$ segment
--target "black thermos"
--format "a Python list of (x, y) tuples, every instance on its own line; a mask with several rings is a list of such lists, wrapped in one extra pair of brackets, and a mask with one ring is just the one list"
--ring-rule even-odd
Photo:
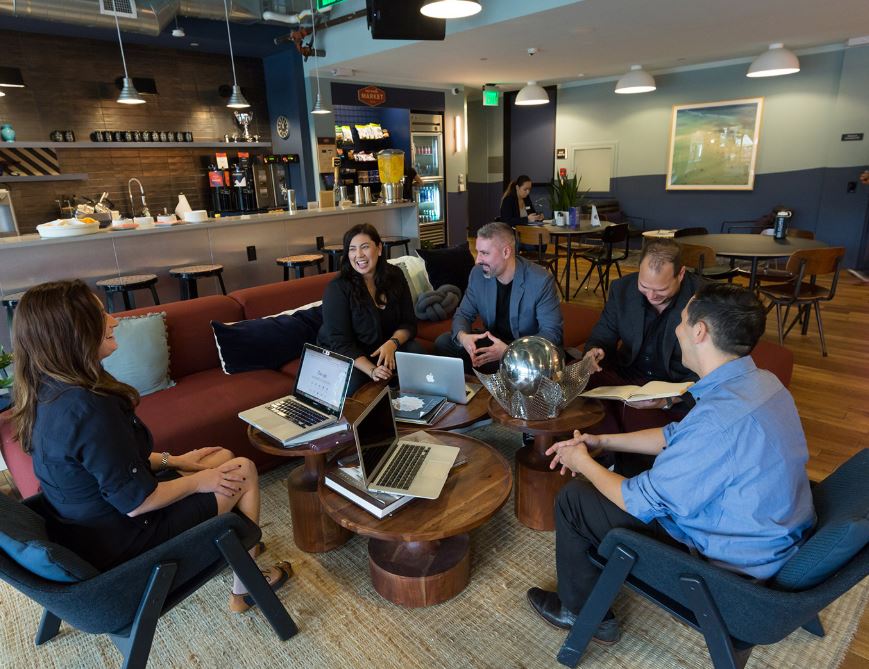
[(780, 210), (776, 214), (773, 230), (774, 239), (779, 240), (785, 239), (787, 235), (787, 229), (789, 220), (792, 215), (792, 212), (785, 210)]

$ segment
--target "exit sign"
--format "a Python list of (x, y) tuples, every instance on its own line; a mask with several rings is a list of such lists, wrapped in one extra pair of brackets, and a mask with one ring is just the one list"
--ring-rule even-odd
[(317, 9), (320, 10), (336, 5), (344, 1), (345, 0), (317, 0)]
[(499, 94), (497, 90), (483, 90), (483, 106), (499, 106)]

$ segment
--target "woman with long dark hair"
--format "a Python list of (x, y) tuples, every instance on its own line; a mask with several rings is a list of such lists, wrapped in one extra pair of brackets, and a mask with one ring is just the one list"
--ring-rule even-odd
[(521, 175), (509, 183), (502, 197), (500, 209), (500, 220), (514, 228), (518, 225), (522, 225), (543, 221), (544, 215), (536, 211), (530, 197), (532, 182), (528, 175)]
[(383, 247), (379, 233), (374, 226), (364, 223), (352, 227), (344, 235), (340, 274), (327, 286), (323, 299), (323, 323), (318, 336), (318, 343), (325, 348), (354, 359), (354, 368), (347, 393), (352, 394), (369, 380), (384, 381), (392, 378), (395, 368), (395, 354), (397, 350), (421, 353), (425, 351), (414, 339), (416, 332), (416, 320), (410, 290), (402, 270), (391, 265), (382, 257)]
[[(12, 417), (15, 435), (25, 452), (32, 454), (34, 471), (50, 508), (47, 524), (51, 537), (103, 570), (128, 560), (214, 516), (235, 509), (257, 524), (261, 504), (255, 464), (219, 447), (200, 448), (179, 456), (153, 452), (152, 434), (134, 413), (140, 397), (134, 388), (117, 380), (102, 367), (102, 361), (118, 348), (112, 332), (119, 322), (104, 310), (98, 297), (80, 280), (44, 283), (27, 290), (17, 307), (12, 339), (15, 356)], [(245, 611), (253, 604), (241, 582), (235, 578), (229, 605), (233, 611)], [(265, 574), (275, 588), (291, 575), (290, 563), (280, 562)], [(255, 556), (262, 548), (261, 544), (250, 551)]]

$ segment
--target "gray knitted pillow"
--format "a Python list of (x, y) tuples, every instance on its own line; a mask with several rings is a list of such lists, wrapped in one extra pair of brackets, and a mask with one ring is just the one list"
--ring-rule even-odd
[(417, 300), (415, 311), (417, 318), (421, 320), (435, 321), (444, 320), (450, 318), (458, 306), (462, 296), (459, 288), (449, 284), (445, 284), (434, 290), (421, 293)]

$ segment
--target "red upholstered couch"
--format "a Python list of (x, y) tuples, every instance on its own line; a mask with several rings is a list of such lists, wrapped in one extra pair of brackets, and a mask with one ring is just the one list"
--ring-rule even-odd
[[(229, 322), (262, 317), (320, 300), (332, 273), (235, 291), (227, 296), (211, 296), (132, 310), (117, 315), (138, 315), (159, 311), (165, 312), (170, 352), (170, 375), (176, 386), (143, 397), (136, 412), (153, 432), (156, 450), (178, 454), (200, 446), (220, 445), (254, 460), (261, 469), (269, 468), (281, 460), (252, 449), (246, 437), (246, 425), (237, 416), (238, 412), (291, 392), (299, 360), (290, 362), (278, 371), (266, 370), (227, 375), (222, 372), (210, 321)], [(21, 493), (26, 496), (35, 492), (37, 487), (29, 459), (12, 439), (8, 424), (0, 414), (0, 450)], [(580, 346), (588, 337), (599, 316), (598, 311), (563, 302), (565, 347)], [(771, 343), (762, 342), (753, 354), (759, 365), (773, 371), (785, 385), (789, 385), (794, 357), (788, 350)], [(420, 322), (417, 339), (429, 350), (438, 335), (448, 330), (452, 324), (448, 321)]]

